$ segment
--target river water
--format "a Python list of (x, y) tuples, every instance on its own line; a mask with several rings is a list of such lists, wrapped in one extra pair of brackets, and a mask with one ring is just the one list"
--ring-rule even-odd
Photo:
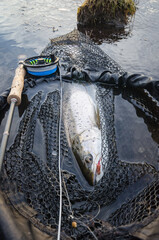
[[(48, 0), (37, 0), (33, 1), (29, 0), (1, 0), (0, 3), (0, 75), (0, 93), (10, 86), (14, 75), (14, 71), (17, 66), (19, 56), (22, 55), (29, 57), (40, 54), (52, 38), (68, 33), (77, 27), (76, 15), (78, 6), (83, 2), (80, 0), (57, 0), (52, 1)], [(101, 49), (110, 56), (123, 67), (126, 71), (136, 73), (142, 73), (153, 77), (153, 79), (158, 80), (159, 48), (159, 0), (143, 0), (138, 3), (136, 13), (127, 31), (127, 34), (122, 34), (111, 39), (108, 39), (107, 35), (103, 35), (99, 40)], [(119, 155), (122, 160), (133, 161), (143, 161), (152, 162), (157, 159), (158, 149), (158, 143), (152, 140), (151, 135), (143, 119), (136, 116), (136, 112), (133, 106), (126, 101), (122, 100), (121, 96), (117, 96), (115, 99), (116, 108), (115, 113), (115, 121)], [(3, 131), (6, 117), (2, 121), (0, 131), (1, 137)], [(13, 133), (17, 126), (13, 120), (12, 131)], [(15, 114), (18, 114), (16, 109)], [(121, 132), (123, 133), (121, 137)], [(157, 167), (155, 163), (153, 164)]]

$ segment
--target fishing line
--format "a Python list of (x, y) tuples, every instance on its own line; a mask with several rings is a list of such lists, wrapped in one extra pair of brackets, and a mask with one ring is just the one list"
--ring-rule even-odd
[(62, 100), (63, 100), (62, 96), (63, 94), (62, 83), (61, 66), (59, 61), (59, 66), (60, 82), (60, 109), (59, 126), (59, 161), (58, 165), (59, 169), (59, 181), (60, 193), (60, 197), (59, 212), (59, 216), (58, 231), (57, 240), (60, 240), (61, 229), (61, 225), (62, 211), (62, 184), (61, 167), (61, 157), (60, 159), (61, 153), (61, 149), (60, 145), (61, 139), (61, 129), (62, 113)]
[(88, 221), (89, 222), (93, 221), (99, 214), (101, 210), (100, 205), (99, 204), (95, 202), (98, 206), (98, 210), (95, 216)]
[(65, 181), (63, 181), (66, 194), (69, 205), (70, 210), (72, 213), (73, 218), (74, 217), (73, 214), (73, 212), (71, 203), (67, 189)]
[(85, 224), (85, 223), (77, 219), (77, 223), (78, 222), (83, 226), (87, 228), (94, 238), (95, 240), (99, 240), (98, 239), (91, 229), (90, 228), (90, 227)]
[[(87, 228), (94, 238), (95, 240), (99, 240), (98, 239), (91, 229), (90, 230), (89, 226), (80, 220), (81, 219), (74, 216), (72, 208), (71, 203), (67, 189), (65, 182), (64, 180), (63, 184), (64, 182), (64, 186), (66, 194), (69, 204), (70, 211), (72, 212), (72, 215), (70, 215), (70, 219), (71, 217), (73, 221), (74, 219), (78, 224), (79, 222), (81, 226), (82, 225)], [(98, 211), (96, 215), (88, 221), (87, 221), (88, 223), (95, 219), (99, 214), (101, 209), (100, 210), (100, 206), (98, 203)]]

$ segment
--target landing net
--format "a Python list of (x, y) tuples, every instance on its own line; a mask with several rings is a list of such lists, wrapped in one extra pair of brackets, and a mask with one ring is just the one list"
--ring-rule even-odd
[[(97, 85), (97, 100), (99, 108), (102, 136), (102, 156), (109, 159), (107, 168), (101, 181), (93, 188), (85, 188), (75, 174), (76, 170), (73, 164), (73, 155), (67, 141), (63, 121), (61, 125), (60, 156), (62, 163), (62, 204), (61, 239), (140, 239), (134, 236), (134, 232), (143, 228), (159, 216), (159, 188), (158, 171), (152, 166), (146, 163), (130, 163), (119, 159), (117, 148), (114, 123), (114, 89), (109, 87), (104, 87)], [(6, 153), (3, 168), (2, 185), (2, 190), (10, 203), (19, 213), (32, 222), (34, 226), (56, 239), (58, 229), (60, 193), (58, 164), (59, 154), (59, 140), (60, 92), (57, 88), (48, 93), (44, 100), (42, 91), (38, 91), (32, 99), (24, 114), (20, 123), (18, 132), (13, 143), (10, 148)], [(71, 33), (53, 40), (51, 44), (41, 53), (47, 55), (53, 53), (60, 58), (63, 71), (67, 70), (70, 66), (74, 66), (80, 70), (86, 66), (108, 68), (113, 73), (124, 74), (123, 69), (108, 56), (96, 46), (86, 37), (77, 31)], [(146, 90), (142, 91), (123, 89), (123, 94), (131, 104), (141, 111), (144, 109), (145, 120), (151, 119), (150, 123), (158, 132), (159, 108), (158, 103)], [(34, 150), (34, 145), (38, 140), (36, 137), (37, 125), (41, 126), (43, 137), (44, 158), (42, 159)], [(157, 135), (152, 131), (153, 137), (159, 142)], [(139, 189), (131, 195), (131, 189)], [(76, 222), (77, 226), (73, 227), (71, 222)]]

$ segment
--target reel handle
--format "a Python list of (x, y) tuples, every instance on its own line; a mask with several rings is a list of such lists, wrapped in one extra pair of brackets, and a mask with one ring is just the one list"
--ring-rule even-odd
[(11, 99), (13, 99), (13, 98), (17, 100), (16, 104), (17, 106), (20, 105), (21, 101), (21, 96), (24, 85), (24, 78), (26, 73), (26, 69), (25, 71), (22, 61), (17, 68), (15, 72), (15, 74), (14, 78), (12, 82), (11, 90), (7, 98), (7, 102), (10, 104), (11, 103)]

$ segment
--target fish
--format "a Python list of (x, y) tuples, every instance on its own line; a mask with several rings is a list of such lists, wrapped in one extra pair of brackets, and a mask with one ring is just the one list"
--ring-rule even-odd
[(96, 90), (94, 85), (85, 86), (81, 84), (75, 83), (67, 83), (64, 93), (63, 106), (63, 116), (66, 135), (71, 148), (73, 153), (84, 176), (88, 183), (92, 186), (99, 182), (103, 175), (102, 156), (101, 146), (102, 144), (99, 112), (96, 100), (95, 95)]

